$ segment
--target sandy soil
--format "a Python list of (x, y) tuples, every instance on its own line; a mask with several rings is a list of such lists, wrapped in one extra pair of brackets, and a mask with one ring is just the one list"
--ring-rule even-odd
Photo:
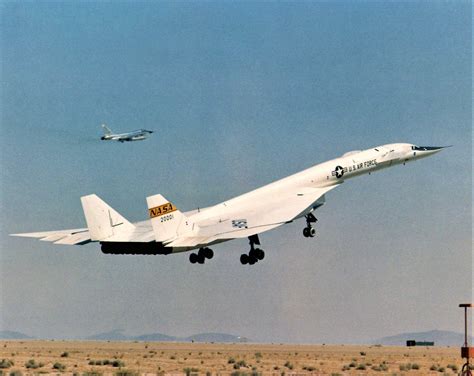
[[(210, 375), (249, 375), (255, 374), (287, 376), (296, 375), (405, 375), (409, 376), (422, 375), (457, 375), (462, 364), (459, 348), (433, 347), (408, 348), (404, 347), (339, 345), (237, 344), (167, 343), (145, 342), (121, 342), (20, 340), (18, 341), (0, 341), (0, 359), (6, 359), (1, 365), (7, 366), (7, 360), (15, 363), (7, 368), (0, 369), (4, 375), (10, 375), (15, 371), (19, 371), (14, 375), (52, 374), (89, 376), (98, 375), (117, 375), (120, 371), (122, 376), (142, 374), (177, 375), (189, 374)], [(28, 361), (35, 367), (41, 365), (37, 368), (26, 368)], [(65, 367), (62, 371), (53, 368), (56, 362), (59, 368)]]

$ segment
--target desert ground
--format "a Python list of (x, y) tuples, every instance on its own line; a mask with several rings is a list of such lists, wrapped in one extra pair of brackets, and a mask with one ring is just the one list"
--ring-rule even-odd
[(106, 375), (128, 376), (139, 375), (231, 375), (235, 376), (270, 375), (288, 376), (295, 375), (401, 375), (454, 375), (458, 374), (462, 364), (459, 347), (417, 347), (413, 348), (385, 346), (343, 345), (306, 345), (237, 343), (233, 344), (199, 343), (119, 342), (41, 340), (0, 341), (0, 373), (13, 376), (47, 374), (91, 376)]

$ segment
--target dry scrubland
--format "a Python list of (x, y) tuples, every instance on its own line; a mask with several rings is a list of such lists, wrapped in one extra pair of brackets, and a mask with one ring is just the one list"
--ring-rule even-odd
[(19, 340), (20, 341), (0, 341), (0, 371), (5, 375), (14, 375), (53, 374), (86, 376), (111, 375), (127, 376), (148, 374), (161, 375), (182, 375), (186, 374), (251, 376), (256, 375), (351, 375), (456, 375), (461, 367), (458, 348), (430, 347), (414, 348), (383, 346), (324, 345), (248, 344), (159, 343), (153, 342), (103, 342)]

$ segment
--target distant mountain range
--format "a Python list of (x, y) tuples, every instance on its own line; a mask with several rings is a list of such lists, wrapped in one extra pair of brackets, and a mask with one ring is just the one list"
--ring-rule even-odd
[(31, 337), (23, 333), (18, 332), (14, 331), (0, 331), (0, 339), (32, 339), (35, 337)]
[[(167, 335), (160, 333), (155, 333), (133, 336), (124, 334), (124, 330), (116, 329), (111, 331), (97, 334), (83, 338), (85, 340), (110, 341), (128, 341), (173, 342), (204, 342), (229, 343), (250, 342), (248, 338), (222, 333), (203, 333), (194, 335), (187, 337), (176, 337)], [(407, 340), (424, 341), (430, 341), (434, 342), (436, 346), (461, 346), (464, 341), (464, 335), (460, 333), (449, 331), (432, 330), (431, 331), (406, 333), (381, 338), (371, 342), (375, 344), (398, 346), (405, 346)], [(6, 340), (13, 339), (34, 339), (36, 338), (16, 331), (0, 331), (0, 339)], [(468, 342), (473, 343), (473, 337), (471, 336)]]
[[(404, 333), (392, 336), (384, 337), (374, 341), (374, 343), (384, 345), (405, 346), (407, 340), (424, 341), (429, 341), (434, 342), (438, 346), (456, 346), (460, 347), (464, 341), (464, 334), (449, 331), (431, 330), (433, 331), (420, 332)], [(472, 335), (469, 342), (472, 343)]]
[[(166, 342), (208, 342), (227, 343), (248, 342), (248, 338), (222, 333), (203, 333), (194, 335), (187, 337), (176, 337), (158, 333), (145, 334), (136, 336), (126, 335), (122, 329), (116, 329), (111, 331), (97, 334), (83, 338), (85, 340), (110, 341), (143, 341)], [(8, 340), (9, 339), (35, 339), (35, 338), (19, 332), (11, 331), (0, 331), (0, 339)]]
[(137, 336), (131, 336), (123, 334), (123, 330), (117, 329), (112, 331), (89, 336), (84, 339), (89, 340), (99, 340), (122, 341), (144, 341), (167, 342), (173, 341), (174, 342), (216, 342), (220, 343), (239, 342), (248, 342), (248, 338), (222, 333), (202, 333), (187, 337), (176, 337), (158, 333), (145, 334)]

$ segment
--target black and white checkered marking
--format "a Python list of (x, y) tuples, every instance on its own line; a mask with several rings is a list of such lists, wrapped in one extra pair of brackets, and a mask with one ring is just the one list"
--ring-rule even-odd
[(239, 228), (248, 228), (247, 225), (247, 220), (245, 219), (239, 219), (235, 220), (232, 220), (232, 227)]

